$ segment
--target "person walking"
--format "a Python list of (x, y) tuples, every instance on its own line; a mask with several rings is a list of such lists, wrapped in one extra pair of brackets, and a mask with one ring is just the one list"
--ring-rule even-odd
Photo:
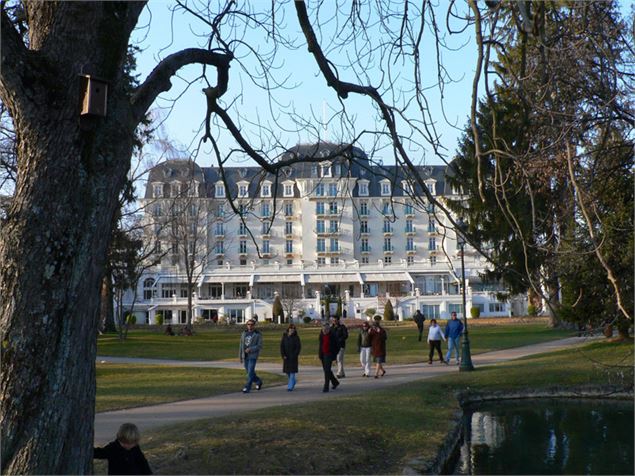
[(428, 336), (427, 340), (430, 348), (429, 353), (429, 359), (428, 364), (432, 364), (434, 350), (436, 349), (438, 353), (440, 362), (448, 364), (444, 361), (441, 349), (441, 339), (445, 341), (445, 337), (441, 329), (437, 324), (436, 319), (431, 319), (430, 324)]
[(337, 364), (337, 371), (336, 378), (345, 378), (344, 364), (344, 360), (346, 340), (348, 339), (348, 330), (346, 326), (340, 322), (340, 317), (335, 315), (332, 319), (332, 332), (336, 339), (338, 347), (338, 351), (336, 360)]
[(332, 372), (332, 363), (336, 358), (339, 349), (337, 343), (336, 338), (329, 324), (325, 323), (319, 335), (318, 355), (323, 367), (324, 377), (324, 381), (323, 392), (329, 392), (329, 382), (332, 386), (333, 391), (338, 387), (340, 383)]
[(252, 384), (256, 383), (256, 390), (260, 390), (263, 386), (263, 382), (261, 378), (257, 376), (255, 368), (259, 354), (262, 348), (263, 341), (261, 333), (255, 327), (255, 320), (249, 319), (246, 324), (246, 329), (242, 332), (240, 340), (239, 352), (240, 362), (244, 364), (245, 369), (247, 373), (247, 380), (242, 392), (248, 394), (251, 390)]
[(422, 340), (422, 336), (424, 329), (424, 325), (425, 317), (423, 313), (422, 314), (420, 310), (417, 310), (414, 315), (413, 318), (417, 326), (418, 330), (418, 341), (421, 342)]
[(288, 377), (288, 381), (287, 390), (292, 392), (296, 384), (296, 375), (298, 371), (298, 360), (301, 349), (301, 342), (296, 328), (294, 324), (290, 324), (285, 332), (283, 333), (280, 345), (280, 350), (283, 361), (283, 371)]
[(381, 326), (378, 318), (376, 317), (373, 322), (372, 328), (369, 332), (370, 336), (371, 352), (373, 359), (376, 364), (376, 368), (374, 378), (383, 377), (386, 373), (383, 365), (386, 361), (386, 347), (387, 333)]
[(364, 322), (360, 331), (357, 342), (358, 352), (360, 355), (360, 363), (362, 367), (363, 371), (362, 377), (370, 377), (371, 367), (371, 354), (370, 327), (368, 322)]
[(456, 356), (456, 364), (459, 366), (460, 362), (459, 341), (464, 327), (462, 322), (458, 320), (456, 312), (451, 312), (451, 318), (446, 325), (444, 334), (448, 343), (448, 350), (446, 356), (446, 364), (450, 362), (453, 350), (455, 350)]

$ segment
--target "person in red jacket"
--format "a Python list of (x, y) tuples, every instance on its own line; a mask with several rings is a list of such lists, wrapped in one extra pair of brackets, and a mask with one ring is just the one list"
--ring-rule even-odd
[(318, 355), (322, 363), (324, 374), (324, 381), (323, 392), (329, 392), (329, 383), (331, 383), (333, 391), (339, 386), (339, 382), (332, 371), (332, 362), (336, 359), (339, 349), (338, 343), (335, 334), (331, 332), (331, 328), (328, 323), (325, 323), (319, 335)]
[(119, 429), (116, 436), (116, 440), (111, 442), (104, 447), (98, 447), (94, 448), (94, 459), (106, 459), (108, 462), (108, 475), (151, 475), (152, 472), (147, 461), (138, 444), (140, 440), (140, 434), (137, 426), (131, 423), (124, 423)]
[(373, 321), (373, 325), (369, 333), (371, 346), (371, 354), (376, 364), (376, 369), (374, 378), (383, 377), (386, 372), (382, 365), (386, 362), (386, 347), (387, 333), (380, 325), (379, 319), (377, 315)]

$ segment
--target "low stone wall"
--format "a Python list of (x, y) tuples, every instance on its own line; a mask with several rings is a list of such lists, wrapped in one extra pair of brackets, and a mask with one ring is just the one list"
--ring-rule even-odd
[[(469, 405), (492, 401), (506, 400), (550, 398), (634, 400), (633, 387), (607, 386), (598, 386), (552, 387), (537, 389), (522, 389), (509, 391), (477, 392), (469, 391), (456, 393), (456, 398), (462, 409)], [(458, 461), (459, 451), (463, 435), (462, 411), (456, 413), (452, 421), (452, 427), (440, 446), (434, 459), (414, 458), (407, 462), (403, 470), (403, 474), (447, 474), (451, 472)]]

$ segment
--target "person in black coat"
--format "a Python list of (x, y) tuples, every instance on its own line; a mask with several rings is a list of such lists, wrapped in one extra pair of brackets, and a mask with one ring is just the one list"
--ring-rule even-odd
[(422, 340), (422, 336), (424, 329), (425, 316), (421, 312), (420, 310), (417, 310), (414, 315), (413, 318), (417, 326), (418, 330), (418, 339), (420, 343)]
[(298, 371), (298, 360), (301, 349), (301, 342), (296, 328), (294, 324), (290, 324), (286, 332), (283, 333), (280, 345), (280, 350), (283, 361), (283, 372), (288, 375), (288, 391), (293, 391), (296, 383), (296, 375)]
[(151, 475), (152, 472), (147, 461), (138, 444), (140, 439), (139, 431), (135, 424), (125, 423), (120, 427), (115, 440), (111, 442), (104, 447), (94, 447), (94, 459), (108, 459), (108, 475)]
[(339, 386), (339, 382), (332, 371), (332, 363), (336, 358), (339, 350), (339, 346), (335, 334), (331, 330), (331, 326), (327, 323), (325, 323), (319, 336), (318, 356), (322, 363), (324, 374), (324, 383), (323, 392), (329, 392), (329, 383), (333, 384), (331, 389), (335, 390)]

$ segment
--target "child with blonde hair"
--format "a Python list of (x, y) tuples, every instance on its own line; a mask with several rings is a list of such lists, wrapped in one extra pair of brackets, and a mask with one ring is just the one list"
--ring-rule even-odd
[(116, 436), (116, 440), (111, 442), (104, 447), (98, 447), (94, 448), (94, 458), (108, 460), (108, 475), (148, 475), (152, 474), (150, 467), (138, 444), (140, 440), (140, 433), (136, 425), (129, 423), (124, 423), (119, 429)]

